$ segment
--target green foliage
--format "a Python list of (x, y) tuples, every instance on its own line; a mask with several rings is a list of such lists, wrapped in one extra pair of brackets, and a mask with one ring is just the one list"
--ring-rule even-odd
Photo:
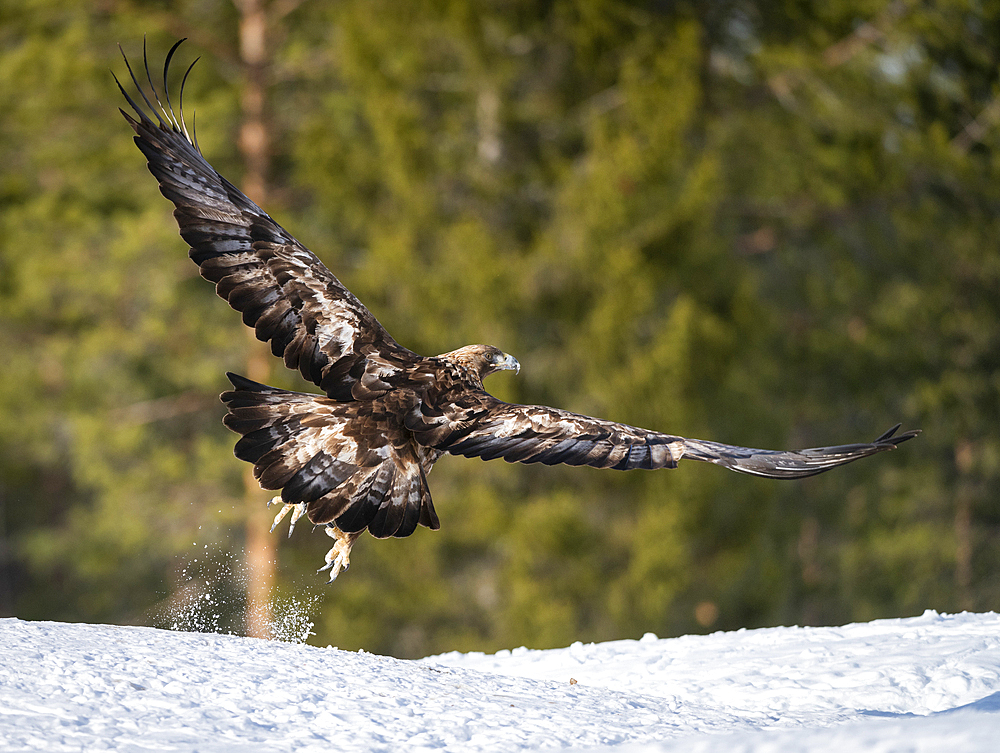
[[(548, 404), (668, 431), (755, 446), (810, 446), (871, 438), (899, 419), (926, 432), (902, 450), (804, 482), (766, 482), (691, 463), (672, 473), (616, 473), (442, 459), (430, 480), (443, 528), (398, 541), (359, 541), (350, 571), (328, 590), (316, 619), (316, 642), (410, 656), (451, 649), (486, 650), (780, 623), (832, 623), (940, 609), (997, 608), (1000, 350), (997, 160), (1000, 23), (993, 6), (883, 2), (719, 3), (424, 2), (305, 1), (274, 23), (270, 98), (275, 128), (272, 215), (318, 254), (400, 342), (422, 353), (440, 353), (470, 342), (490, 342), (519, 357), (522, 374), (493, 376), (488, 387), (504, 400)], [(5, 540), (0, 609), (26, 618), (151, 622), (182, 594), (184, 564), (208, 546), (215, 556), (242, 550), (242, 470), (220, 421), (224, 370), (240, 369), (250, 346), (239, 320), (198, 276), (116, 109), (122, 104), (107, 69), (123, 72), (114, 43), (120, 40), (134, 60), (146, 31), (155, 72), (173, 38), (191, 35), (186, 55), (202, 54), (186, 94), (206, 156), (229, 179), (239, 180), (237, 14), (218, 1), (103, 4), (101, 14), (58, 0), (38, 0), (0, 15), (0, 349), (0, 513)], [(300, 532), (279, 546), (284, 591), (306, 588), (328, 540)], [(276, 384), (303, 389), (295, 374), (274, 369)]]

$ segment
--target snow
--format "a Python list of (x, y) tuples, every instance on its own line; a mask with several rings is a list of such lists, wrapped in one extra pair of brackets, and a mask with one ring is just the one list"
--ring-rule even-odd
[(923, 616), (827, 628), (774, 628), (665, 639), (647, 635), (640, 639), (541, 651), (520, 649), (490, 655), (450, 653), (413, 662), (341, 650), (212, 634), (175, 632), (148, 628), (0, 620), (0, 750), (89, 751), (512, 751), (546, 749), (783, 753), (790, 751), (994, 751), (1000, 734), (1000, 616), (994, 613), (946, 615), (928, 611)]

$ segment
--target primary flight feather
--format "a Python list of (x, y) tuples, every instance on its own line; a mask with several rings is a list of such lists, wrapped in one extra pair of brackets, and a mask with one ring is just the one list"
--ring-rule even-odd
[(291, 511), (293, 524), (304, 513), (336, 540), (326, 559), (331, 581), (349, 565), (350, 546), (366, 530), (377, 538), (409, 536), (419, 525), (439, 529), (425, 475), (444, 453), (525, 463), (584, 465), (622, 470), (674, 468), (681, 459), (699, 460), (757, 476), (784, 479), (807, 477), (891, 448), (917, 435), (918, 429), (896, 434), (898, 425), (869, 443), (789, 451), (759, 450), (676, 436), (545, 407), (507, 404), (485, 392), (482, 379), (499, 370), (520, 370), (517, 360), (491, 345), (471, 345), (434, 357), (421, 356), (396, 343), (366, 307), (307, 249), (208, 164), (183, 119), (183, 80), (177, 117), (170, 101), (166, 74), (179, 42), (168, 51), (163, 72), (164, 107), (144, 59), (149, 95), (125, 60), (145, 108), (118, 85), (135, 115), (122, 110), (164, 196), (175, 205), (174, 215), (201, 273), (284, 362), (322, 390), (323, 395), (285, 391), (228, 373), (234, 389), (221, 395), (228, 409), (224, 424), (241, 435), (234, 454), (251, 464), (262, 489), (279, 490), (283, 504), (274, 525)]

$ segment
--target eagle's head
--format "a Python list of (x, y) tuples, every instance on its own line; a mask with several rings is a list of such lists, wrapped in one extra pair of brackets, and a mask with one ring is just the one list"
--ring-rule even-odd
[(514, 370), (517, 374), (520, 368), (519, 363), (514, 357), (493, 346), (479, 344), (466, 346), (439, 356), (458, 364), (474, 372), (478, 377), (480, 381), (494, 372), (504, 370)]

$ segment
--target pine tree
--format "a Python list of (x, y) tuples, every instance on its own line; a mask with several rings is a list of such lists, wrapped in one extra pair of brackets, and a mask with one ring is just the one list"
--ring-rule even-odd
[[(445, 457), (429, 480), (444, 527), (397, 541), (359, 541), (352, 569), (330, 589), (312, 588), (311, 571), (325, 544), (303, 530), (281, 542), (277, 594), (324, 593), (315, 641), (409, 657), (449, 649), (491, 649), (784, 623), (833, 623), (935, 609), (995, 608), (998, 369), (996, 98), (1000, 25), (992, 8), (900, 3), (636, 3), (310, 2), (269, 4), (268, 127), (267, 211), (322, 258), (403, 345), (430, 355), (470, 342), (491, 342), (520, 358), (522, 373), (492, 377), (488, 388), (504, 400), (553, 405), (672, 432), (758, 446), (807, 446), (870, 438), (899, 419), (926, 431), (903, 450), (807, 481), (785, 484), (745, 478), (698, 465), (653, 474), (529, 467)], [(193, 0), (170, 7), (113, 3), (100, 12), (56, 0), (0, 9), (0, 204), (0, 494), (4, 539), (0, 610), (30, 618), (154, 623), (183, 594), (213, 587), (193, 570), (244, 556), (244, 468), (234, 458), (217, 396), (251, 351), (242, 323), (198, 276), (115, 108), (121, 103), (107, 70), (121, 71), (116, 40), (135, 58), (146, 31), (154, 75), (174, 39), (190, 35), (184, 54), (202, 54), (184, 96), (208, 160), (232, 181), (253, 183), (239, 146), (243, 84), (238, 9), (229, 3)], [(232, 582), (218, 626), (240, 629), (245, 600)], [(275, 385), (309, 390), (291, 371), (273, 368)]]

